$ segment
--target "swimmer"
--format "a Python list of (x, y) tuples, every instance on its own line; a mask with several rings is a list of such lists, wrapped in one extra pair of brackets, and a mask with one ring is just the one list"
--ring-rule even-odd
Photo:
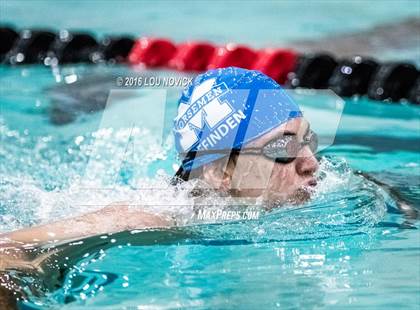
[[(314, 155), (317, 148), (317, 135), (311, 131), (309, 123), (303, 118), (298, 106), (286, 95), (278, 84), (266, 75), (256, 71), (231, 67), (222, 69), (212, 70), (197, 76), (192, 84), (184, 90), (179, 102), (177, 115), (174, 122), (174, 131), (176, 148), (180, 155), (184, 157), (180, 168), (174, 178), (174, 183), (198, 179), (209, 188), (224, 195), (229, 195), (234, 197), (261, 198), (269, 205), (291, 202), (299, 203), (309, 199), (311, 190), (316, 184), (315, 174), (318, 168), (318, 162)], [(172, 226), (171, 219), (132, 208), (126, 203), (115, 203), (98, 211), (75, 218), (12, 232), (2, 236), (16, 242), (29, 243), (43, 243), (54, 240), (72, 240), (99, 234), (142, 228)]]
[[(191, 85), (184, 90), (178, 104), (178, 114), (174, 121), (174, 134), (177, 151), (184, 158), (181, 165), (173, 180), (174, 185), (196, 179), (205, 188), (224, 196), (260, 200), (270, 207), (277, 206), (287, 202), (301, 203), (309, 199), (312, 190), (317, 184), (315, 176), (318, 169), (318, 162), (314, 155), (317, 149), (317, 135), (311, 131), (309, 123), (305, 120), (298, 106), (287, 96), (276, 82), (260, 72), (231, 67), (209, 71), (196, 77)], [(76, 240), (96, 235), (137, 229), (158, 228), (166, 228), (176, 225), (171, 218), (130, 207), (128, 203), (115, 203), (100, 210), (77, 217), (12, 232), (0, 236), (0, 240), (8, 242), (0, 246), (7, 250), (22, 248), (26, 244), (44, 245), (51, 242)], [(13, 258), (0, 256), (0, 270), (11, 268), (38, 268), (37, 263), (29, 260), (22, 252), (14, 250)]]

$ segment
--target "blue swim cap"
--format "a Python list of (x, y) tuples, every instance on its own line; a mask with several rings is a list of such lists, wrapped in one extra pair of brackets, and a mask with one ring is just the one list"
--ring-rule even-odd
[[(211, 70), (197, 76), (193, 81), (191, 85), (185, 88), (178, 103), (178, 113), (174, 121), (175, 146), (179, 153), (184, 153), (203, 150), (238, 149), (247, 143), (261, 136), (291, 119), (302, 116), (300, 109), (276, 82), (269, 77), (258, 71), (231, 67)], [(223, 157), (227, 154), (208, 154), (184, 160), (182, 168), (186, 170), (194, 169)]]

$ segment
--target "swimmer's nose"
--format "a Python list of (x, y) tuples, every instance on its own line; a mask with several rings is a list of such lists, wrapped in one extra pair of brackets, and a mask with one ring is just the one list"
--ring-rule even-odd
[(316, 158), (314, 154), (310, 149), (309, 146), (304, 146), (300, 151), (298, 155), (298, 158), (296, 158), (296, 167), (298, 174), (303, 175), (308, 175), (312, 176), (318, 170), (319, 166), (318, 160)]

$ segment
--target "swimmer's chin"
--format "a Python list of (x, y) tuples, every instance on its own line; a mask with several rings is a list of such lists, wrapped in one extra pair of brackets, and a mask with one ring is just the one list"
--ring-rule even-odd
[(296, 205), (294, 206), (300, 205), (306, 203), (311, 200), (312, 197), (316, 189), (312, 186), (303, 186), (299, 188), (294, 192), (286, 197), (285, 196), (273, 198), (266, 201), (267, 203), (268, 209), (280, 208), (285, 206)]
[(293, 194), (293, 195), (289, 200), (288, 202), (292, 204), (303, 204), (309, 201), (314, 193), (314, 188), (309, 186), (305, 186), (300, 188)]

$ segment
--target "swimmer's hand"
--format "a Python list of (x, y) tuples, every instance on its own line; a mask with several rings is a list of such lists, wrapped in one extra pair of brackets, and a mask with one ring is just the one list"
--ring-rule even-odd
[(126, 203), (114, 203), (102, 209), (76, 217), (62, 220), (48, 224), (43, 225), (20, 230), (5, 234), (0, 235), (0, 240), (13, 242), (14, 243), (31, 244), (35, 246), (39, 246), (51, 243), (80, 239), (96, 235), (108, 233), (114, 233), (129, 230), (137, 229), (160, 228), (170, 227), (175, 224), (168, 218), (147, 212), (138, 208), (131, 207)]

